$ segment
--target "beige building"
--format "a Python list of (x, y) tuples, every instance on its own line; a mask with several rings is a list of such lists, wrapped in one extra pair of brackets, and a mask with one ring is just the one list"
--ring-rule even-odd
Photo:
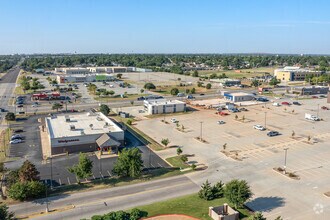
[(306, 76), (309, 75), (318, 76), (322, 75), (323, 72), (306, 69), (302, 69), (299, 67), (293, 67), (287, 66), (287, 67), (276, 69), (274, 71), (274, 75), (276, 78), (277, 79), (285, 82), (290, 81), (305, 81)]
[(168, 101), (164, 99), (158, 99), (156, 100), (144, 100), (144, 107), (146, 112), (151, 115), (152, 114), (174, 113), (178, 112), (182, 112), (186, 110), (186, 103), (178, 100), (170, 100)]

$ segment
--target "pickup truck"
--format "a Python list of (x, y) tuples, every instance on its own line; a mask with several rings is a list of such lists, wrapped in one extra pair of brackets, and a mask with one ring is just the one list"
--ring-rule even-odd
[(316, 116), (311, 114), (305, 113), (305, 119), (315, 121), (319, 121), (320, 119)]

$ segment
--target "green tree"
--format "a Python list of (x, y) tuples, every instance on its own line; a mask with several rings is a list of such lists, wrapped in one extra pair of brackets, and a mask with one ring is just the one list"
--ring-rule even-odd
[(130, 213), (130, 220), (139, 220), (144, 217), (146, 217), (148, 213), (146, 212), (144, 212), (136, 208), (135, 208), (131, 210)]
[(143, 162), (141, 156), (141, 154), (138, 148), (134, 148), (128, 149), (124, 148), (120, 153), (114, 166), (113, 173), (119, 176), (126, 177), (137, 177), (141, 175), (142, 170), (143, 166)]
[(187, 155), (181, 155), (181, 158), (180, 158), (183, 163), (185, 163), (189, 160), (188, 159)]
[(269, 85), (274, 86), (278, 85), (281, 81), (277, 79), (275, 77), (271, 79), (269, 83)]
[(0, 219), (3, 220), (13, 220), (15, 219), (14, 214), (14, 213), (9, 211), (8, 209), (9, 209), (7, 205), (5, 204), (0, 204)]
[(192, 74), (193, 77), (198, 77), (199, 75), (198, 71), (196, 70), (194, 70), (194, 72)]
[(21, 182), (34, 181), (38, 181), (40, 179), (39, 176), (39, 172), (36, 168), (34, 164), (27, 160), (26, 160), (20, 168), (18, 172), (19, 179)]
[(23, 201), (29, 199), (37, 198), (45, 194), (46, 186), (40, 182), (36, 181), (29, 181), (27, 182), (17, 182), (12, 185), (9, 189), (8, 192), (8, 196), (13, 199)]
[(15, 114), (13, 112), (9, 112), (5, 115), (5, 119), (8, 121), (14, 121), (16, 118)]
[(240, 180), (234, 179), (226, 184), (224, 194), (225, 192), (225, 196), (233, 205), (234, 203), (235, 209), (236, 209), (240, 207), (250, 198), (251, 198), (252, 194), (250, 187), (246, 181), (244, 180)]
[(262, 214), (261, 212), (256, 212), (247, 219), (249, 220), (266, 220), (266, 219)]
[(69, 172), (75, 174), (77, 178), (82, 179), (92, 176), (93, 161), (92, 161), (87, 157), (85, 153), (80, 153), (79, 156), (79, 163), (69, 168), (68, 169)]
[(168, 138), (164, 139), (162, 139), (161, 142), (166, 148), (167, 146), (170, 142)]
[(111, 96), (112, 96), (116, 93), (112, 90), (111, 90), (107, 92), (109, 93), (108, 94)]
[(115, 76), (119, 79), (121, 79), (123, 75), (124, 74), (119, 73)]
[(200, 191), (199, 190), (198, 194), (200, 198), (208, 201), (213, 199), (214, 198), (212, 190), (212, 186), (211, 185), (208, 181), (207, 179), (206, 182), (202, 184)]
[(108, 105), (102, 104), (100, 106), (100, 112), (107, 116), (110, 112), (110, 109)]
[(179, 92), (180, 91), (176, 88), (172, 88), (170, 92), (172, 96), (173, 95), (174, 96), (178, 94)]
[(178, 149), (177, 147), (177, 155), (183, 154), (181, 153), (183, 152), (180, 146)]
[(197, 167), (195, 163), (194, 162), (191, 166), (192, 170), (195, 170), (196, 168)]
[(222, 181), (217, 182), (214, 186), (213, 184), (212, 189), (213, 197), (215, 198), (219, 198), (223, 197), (224, 193), (224, 188), (223, 190), (224, 183), (223, 185)]
[(195, 94), (196, 93), (196, 89), (194, 88), (191, 89), (191, 94)]
[(261, 84), (260, 83), (259, 81), (255, 79), (255, 81), (254, 79), (251, 83), (251, 86), (256, 87), (257, 87)]
[(132, 125), (132, 120), (130, 119), (128, 119), (127, 122), (128, 125)]
[(58, 110), (63, 108), (63, 105), (59, 103), (54, 103), (52, 106), (52, 110), (56, 110), (58, 113)]
[(213, 84), (209, 83), (206, 85), (206, 89), (211, 89), (212, 85)]
[(152, 83), (147, 83), (144, 85), (144, 89), (151, 90), (152, 89), (156, 89), (156, 86)]
[(88, 89), (88, 91), (95, 95), (96, 94), (97, 86), (94, 84), (89, 84)]
[(140, 92), (141, 94), (144, 93), (144, 89), (140, 89)]

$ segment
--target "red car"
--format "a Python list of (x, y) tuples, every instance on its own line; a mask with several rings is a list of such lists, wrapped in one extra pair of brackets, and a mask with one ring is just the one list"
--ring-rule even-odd
[(280, 104), (285, 105), (291, 105), (291, 103), (287, 102), (283, 102)]
[(317, 96), (312, 96), (312, 98), (316, 99), (320, 98)]
[(221, 112), (219, 113), (221, 116), (225, 116), (230, 114), (226, 112), (225, 112)]
[(322, 106), (321, 109), (324, 110), (329, 110), (329, 108), (325, 106)]

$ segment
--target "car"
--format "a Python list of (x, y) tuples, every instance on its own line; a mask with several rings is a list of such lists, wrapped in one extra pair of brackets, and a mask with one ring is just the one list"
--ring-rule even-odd
[(312, 96), (313, 99), (318, 99), (320, 97), (316, 96)]
[(185, 94), (183, 93), (179, 93), (178, 92), (177, 97), (184, 97)]
[(4, 108), (0, 108), (0, 112), (5, 112), (6, 110)]
[(299, 105), (300, 106), (302, 104), (296, 101), (295, 101), (291, 104), (295, 105)]
[(219, 121), (216, 122), (220, 125), (223, 124), (227, 123), (221, 120)]
[(272, 136), (276, 136), (280, 135), (280, 133), (276, 131), (271, 131), (267, 133), (267, 136), (272, 137)]
[(13, 131), (15, 132), (13, 133), (21, 133), (25, 131), (22, 129), (17, 129)]
[(25, 102), (21, 101), (16, 102), (17, 105), (21, 105)]
[(329, 110), (329, 108), (325, 106), (322, 106), (321, 109), (324, 110)]
[(114, 88), (114, 85), (110, 84), (109, 86), (110, 88)]
[(258, 130), (263, 131), (267, 129), (261, 125), (254, 125), (253, 128)]
[(21, 138), (23, 137), (19, 134), (15, 134), (11, 136), (11, 139), (16, 138)]
[(23, 104), (19, 104), (18, 106), (17, 104), (17, 108), (23, 108), (25, 106)]
[(230, 114), (229, 113), (221, 111), (222, 112), (217, 113), (222, 116), (226, 116)]
[(20, 143), (23, 141), (20, 139), (16, 139), (12, 140), (9, 142), (11, 144), (15, 144)]
[(233, 113), (239, 112), (240, 111), (236, 108), (229, 109), (229, 111)]
[(276, 107), (280, 106), (280, 103), (275, 102), (274, 101), (273, 106), (278, 106)]
[(173, 123), (177, 123), (178, 121), (174, 118), (172, 118), (171, 121)]
[(206, 94), (202, 93), (201, 92), (200, 96), (204, 96)]
[(287, 102), (283, 102), (280, 104), (285, 105), (291, 105), (291, 103)]
[(318, 97), (322, 98), (326, 98), (326, 96), (325, 95), (321, 95)]
[(23, 138), (21, 137), (13, 137), (15, 138), (11, 138), (11, 140), (23, 140)]
[(239, 111), (248, 111), (248, 109), (247, 109), (243, 107), (244, 108), (240, 108)]
[(38, 107), (38, 105), (34, 104), (33, 103), (32, 107)]
[(194, 96), (193, 95), (189, 95), (188, 94), (187, 99), (194, 99)]

